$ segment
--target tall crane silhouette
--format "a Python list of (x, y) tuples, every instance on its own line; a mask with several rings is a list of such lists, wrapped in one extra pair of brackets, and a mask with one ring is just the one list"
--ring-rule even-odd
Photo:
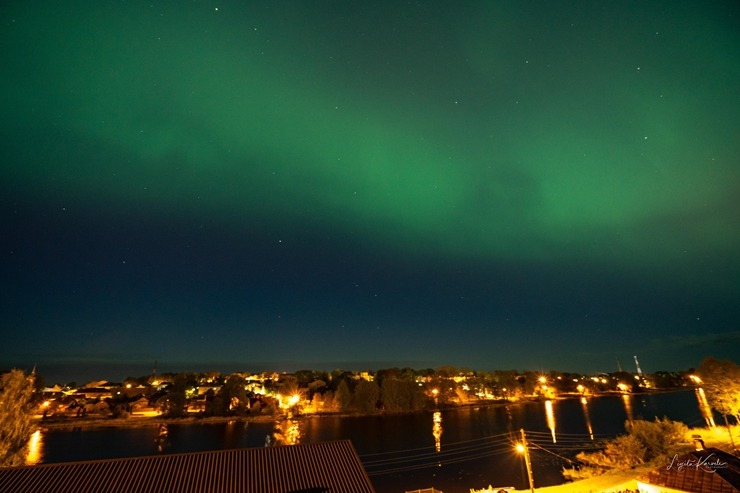
[(638, 376), (641, 377), (643, 376), (642, 370), (641, 370), (638, 359), (636, 355), (634, 355), (634, 359)]

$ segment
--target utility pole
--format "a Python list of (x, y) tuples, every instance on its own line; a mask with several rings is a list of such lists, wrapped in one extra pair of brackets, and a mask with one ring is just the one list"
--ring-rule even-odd
[(521, 429), (522, 451), (523, 452), (526, 466), (529, 484), (531, 493), (535, 493), (532, 470), (531, 462), (529, 453), (524, 429)]

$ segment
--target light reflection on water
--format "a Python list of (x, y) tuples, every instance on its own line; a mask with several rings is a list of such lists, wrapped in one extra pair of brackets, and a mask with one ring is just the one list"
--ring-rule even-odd
[(26, 465), (34, 465), (40, 463), (43, 458), (43, 446), (44, 444), (42, 432), (37, 429), (30, 437), (27, 450), (26, 461), (25, 459)]
[(551, 432), (552, 439), (553, 443), (556, 443), (556, 424), (553, 407), (553, 401), (549, 400), (545, 400), (545, 409), (547, 425)]
[(622, 394), (621, 396), (624, 406), (628, 421), (631, 425), (634, 421), (634, 417), (632, 403), (632, 398), (631, 394)]
[(588, 406), (588, 400), (584, 395), (580, 400), (588, 431), (590, 439), (593, 441), (594, 439), (594, 435), (593, 428), (591, 422), (590, 414)]
[(441, 437), (443, 432), (442, 423), (442, 413), (438, 411), (433, 413), (433, 429), (432, 433), (434, 437), (435, 441), (435, 448), (436, 452), (441, 452)]
[(700, 410), (705, 421), (708, 426), (712, 427), (716, 426), (715, 423), (711, 407), (708, 402), (703, 388), (696, 388), (696, 394)]
[(302, 434), (301, 427), (302, 421), (292, 418), (288, 418), (283, 420), (277, 420), (275, 423), (275, 428), (274, 437), (276, 445), (296, 445), (301, 443)]

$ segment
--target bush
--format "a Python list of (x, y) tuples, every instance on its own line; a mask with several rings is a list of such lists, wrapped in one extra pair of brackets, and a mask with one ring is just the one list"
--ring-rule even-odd
[(666, 419), (661, 420), (657, 419), (653, 422), (641, 420), (634, 421), (630, 430), (630, 435), (635, 437), (642, 445), (645, 449), (645, 461), (654, 461), (668, 457), (672, 455), (680, 449), (683, 441), (688, 432), (688, 427), (684, 424), (680, 422), (676, 422)]
[(577, 459), (587, 465), (586, 470), (582, 472), (588, 476), (597, 475), (611, 469), (624, 470), (645, 463), (645, 450), (639, 439), (632, 435), (623, 435), (605, 442), (603, 450), (591, 453), (582, 452), (577, 455)]
[(582, 452), (577, 455), (577, 459), (585, 464), (587, 470), (584, 474), (594, 475), (611, 469), (624, 470), (643, 464), (663, 460), (671, 455), (680, 451), (684, 446), (683, 441), (688, 429), (683, 423), (671, 421), (665, 418), (661, 420), (657, 419), (654, 421), (636, 420), (626, 425), (629, 430), (629, 434), (619, 436), (614, 439), (604, 442), (603, 450), (591, 453)]

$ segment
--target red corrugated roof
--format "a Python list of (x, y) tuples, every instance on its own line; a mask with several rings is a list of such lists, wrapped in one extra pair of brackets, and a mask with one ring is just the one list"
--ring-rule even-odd
[(0, 492), (93, 493), (105, 492), (110, 493), (282, 493), (306, 491), (319, 492), (325, 489), (332, 493), (375, 493), (372, 485), (350, 441), (346, 440), (313, 444), (245, 449), (240, 449), (70, 463), (50, 464), (0, 469)]
[(709, 448), (704, 450), (694, 451), (674, 458), (669, 463), (654, 470), (638, 480), (640, 482), (692, 493), (740, 493), (740, 458), (716, 448)]

